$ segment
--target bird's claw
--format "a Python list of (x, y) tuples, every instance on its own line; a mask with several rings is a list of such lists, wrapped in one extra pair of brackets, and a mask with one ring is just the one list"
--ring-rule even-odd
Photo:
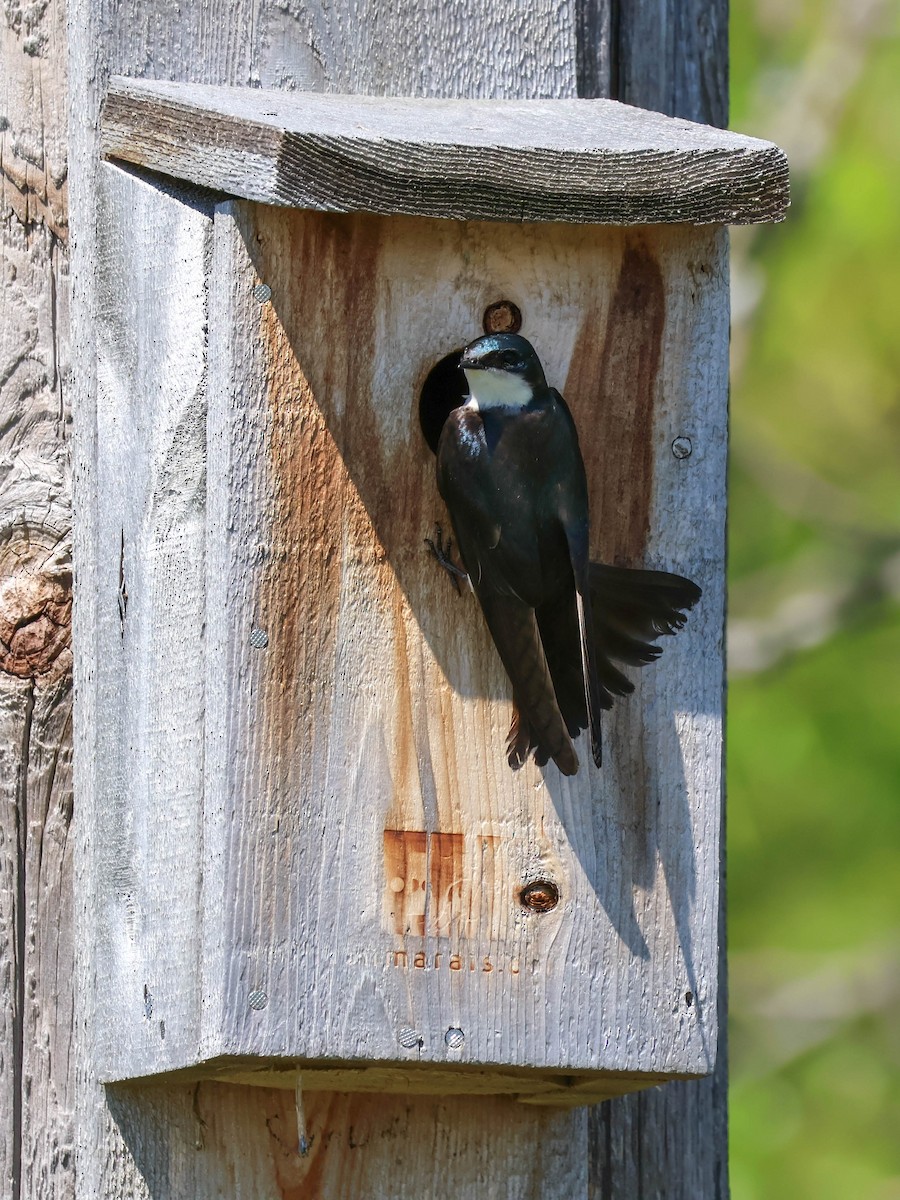
[(452, 539), (449, 535), (444, 542), (442, 527), (438, 523), (435, 527), (435, 535), (433, 539), (427, 537), (423, 539), (431, 554), (442, 568), (447, 572), (458, 595), (461, 595), (460, 580), (468, 580), (467, 573), (455, 564), (452, 559)]

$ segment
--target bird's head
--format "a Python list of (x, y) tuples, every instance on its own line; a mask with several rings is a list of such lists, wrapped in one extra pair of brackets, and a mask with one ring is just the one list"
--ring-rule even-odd
[(472, 400), (479, 409), (493, 407), (517, 408), (529, 403), (535, 392), (546, 388), (546, 381), (540, 361), (532, 345), (523, 337), (508, 332), (482, 336), (464, 348), (459, 364), (467, 379)]

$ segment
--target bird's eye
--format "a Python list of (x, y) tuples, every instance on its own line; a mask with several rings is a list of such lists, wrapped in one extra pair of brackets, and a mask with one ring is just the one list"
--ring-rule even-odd
[(499, 356), (501, 362), (507, 366), (516, 366), (519, 362), (519, 356), (517, 351), (510, 349), (501, 352)]

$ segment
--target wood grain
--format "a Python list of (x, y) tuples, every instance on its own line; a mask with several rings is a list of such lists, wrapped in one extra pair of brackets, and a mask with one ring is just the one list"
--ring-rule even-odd
[(782, 152), (769, 143), (604, 100), (494, 101), (387, 99), (159, 83), (113, 78), (103, 111), (102, 140), (104, 154), (239, 197), (321, 211), (395, 213), (465, 219), (624, 224), (671, 223), (749, 223), (782, 219), (788, 200), (787, 164)]
[(29, 5), (12, 0), (0, 22), (0, 562), (0, 1194), (13, 1200), (66, 1200), (74, 1194), (74, 1061), (71, 1032), (73, 955), (72, 908), (71, 652), (69, 648), (71, 596), (68, 297), (66, 162), (66, 15), (61, 5)]
[(609, 93), (625, 103), (723, 127), (728, 123), (728, 0), (654, 0), (650, 3), (618, 3), (617, 8), (616, 37), (617, 41), (615, 89)]
[(242, 1197), (262, 1194), (289, 1200), (325, 1197), (377, 1197), (382, 1200), (420, 1200), (424, 1197), (483, 1200), (486, 1186), (497, 1200), (543, 1200), (548, 1194), (561, 1200), (588, 1196), (587, 1109), (558, 1113), (530, 1108), (506, 1097), (414, 1097), (313, 1093), (304, 1098), (310, 1153), (303, 1158), (297, 1152), (297, 1122), (293, 1092), (206, 1082), (200, 1085), (109, 1089), (108, 1102), (118, 1143), (117, 1153), (96, 1157), (91, 1181), (98, 1197), (127, 1196), (142, 1200), (166, 1196)]
[[(207, 281), (212, 232), (211, 210), (189, 195), (174, 194), (106, 167), (99, 180), (99, 292), (94, 326), (98, 353), (97, 418), (102, 437), (95, 468), (99, 500), (95, 518), (98, 561), (97, 639), (103, 650), (92, 667), (103, 710), (93, 793), (97, 876), (107, 884), (95, 894), (97, 960), (94, 1035), (98, 1055), (106, 1037), (114, 1036), (123, 1054), (138, 1057), (143, 1045), (178, 1066), (199, 1041), (200, 979), (194, 969), (203, 920), (197, 901), (200, 886), (203, 797), (206, 456), (206, 357)], [(128, 1003), (130, 1020), (114, 1030), (103, 1019), (109, 1007)], [(153, 971), (137, 946), (152, 946)], [(177, 702), (169, 688), (177, 670)]]

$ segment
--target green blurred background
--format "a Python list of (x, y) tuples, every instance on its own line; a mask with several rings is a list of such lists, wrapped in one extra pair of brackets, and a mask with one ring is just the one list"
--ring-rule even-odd
[(732, 127), (778, 141), (791, 160), (793, 206), (786, 224), (735, 232), (730, 549), (728, 816), (731, 991), (731, 1163), (734, 1200), (900, 1200), (900, 0), (732, 0)]

